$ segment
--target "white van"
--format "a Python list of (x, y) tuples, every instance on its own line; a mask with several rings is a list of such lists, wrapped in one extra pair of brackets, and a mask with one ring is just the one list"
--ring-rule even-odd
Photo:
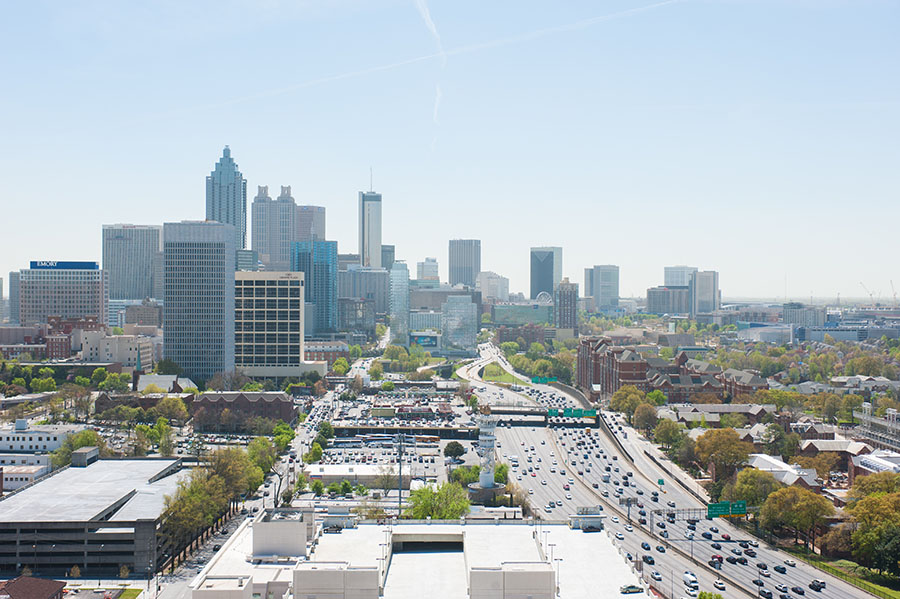
[(683, 575), (683, 581), (686, 587), (696, 589), (699, 585), (696, 576), (693, 572), (689, 571), (685, 571)]

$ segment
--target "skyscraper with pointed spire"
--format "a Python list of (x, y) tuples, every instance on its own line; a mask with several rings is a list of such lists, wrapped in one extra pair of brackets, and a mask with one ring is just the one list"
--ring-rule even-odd
[(230, 148), (225, 146), (222, 156), (211, 173), (206, 179), (206, 220), (229, 224), (234, 227), (235, 243), (235, 250), (246, 249), (247, 215), (246, 182), (231, 155)]

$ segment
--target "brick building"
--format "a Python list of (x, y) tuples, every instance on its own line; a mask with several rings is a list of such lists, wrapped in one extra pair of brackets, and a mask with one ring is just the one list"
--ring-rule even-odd
[(326, 361), (329, 371), (337, 359), (343, 357), (349, 361), (349, 347), (347, 343), (340, 341), (305, 341), (305, 361)]
[(298, 410), (290, 396), (283, 392), (205, 392), (195, 399), (190, 407), (194, 415), (201, 409), (205, 410), (207, 416), (219, 415), (227, 409), (234, 413), (249, 417), (258, 417), (283, 421), (289, 423), (293, 422), (297, 416)]

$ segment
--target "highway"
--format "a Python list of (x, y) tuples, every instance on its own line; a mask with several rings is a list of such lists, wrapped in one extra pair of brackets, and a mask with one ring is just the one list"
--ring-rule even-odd
[[(635, 431), (623, 426), (620, 432), (621, 417), (610, 413), (602, 413), (635, 460), (633, 465), (603, 429), (591, 429), (587, 436), (583, 429), (532, 427), (498, 427), (498, 459), (509, 463), (512, 455), (518, 456), (520, 468), (511, 474), (511, 481), (533, 492), (529, 496), (535, 513), (546, 519), (563, 520), (579, 506), (601, 505), (608, 516), (606, 524), (626, 550), (639, 560), (647, 553), (653, 556), (655, 565), (642, 564), (645, 580), (656, 569), (663, 579), (652, 582), (665, 595), (689, 596), (680, 578), (687, 569), (696, 573), (701, 590), (720, 592), (726, 597), (759, 597), (761, 588), (770, 591), (774, 597), (801, 597), (791, 588), (801, 588), (804, 595), (828, 598), (867, 597), (865, 592), (800, 562), (793, 566), (786, 565), (789, 555), (754, 539), (758, 547), (747, 547), (758, 554), (748, 556), (739, 543), (753, 538), (723, 519), (710, 520), (700, 517), (695, 531), (688, 531), (688, 521), (664, 522), (664, 530), (656, 525), (664, 515), (650, 515), (652, 509), (706, 509), (704, 504), (677, 484), (672, 478), (644, 455)], [(574, 406), (574, 399), (551, 387), (534, 384), (521, 394), (480, 381), (473, 383), (482, 402), (509, 404), (532, 401), (537, 397), (545, 406), (550, 395), (556, 403), (564, 397)], [(723, 562), (721, 574), (726, 591), (712, 587), (717, 575), (707, 563), (714, 554), (727, 558), (746, 558), (747, 564)], [(458, 370), (461, 377), (477, 381), (473, 375), (486, 363), (496, 360), (496, 351), (482, 349), (482, 358)], [(617, 487), (623, 497), (631, 497), (644, 505), (632, 507), (632, 532), (626, 531), (625, 507), (620, 507), (614, 493)], [(808, 585), (814, 579), (824, 580), (828, 585), (821, 591), (812, 590)], [(647, 525), (638, 524), (639, 509), (645, 509)], [(610, 467), (610, 482), (601, 482), (606, 466)], [(765, 562), (769, 576), (762, 576), (757, 565)], [(551, 500), (562, 502), (562, 507), (545, 508)], [(652, 491), (659, 493), (659, 502), (650, 501)], [(775, 566), (784, 566), (785, 573), (773, 571)], [(589, 447), (574, 445), (579, 442), (590, 443)], [(756, 587), (754, 580), (762, 581), (763, 587)], [(651, 550), (642, 549), (641, 543), (647, 543)], [(686, 538), (686, 532), (693, 532), (693, 539)], [(668, 539), (659, 536), (665, 529)], [(659, 479), (665, 480), (661, 487), (656, 484)], [(657, 546), (664, 548), (666, 553), (658, 552)], [(622, 486), (627, 477), (629, 487)], [(706, 532), (712, 539), (702, 538)], [(624, 476), (631, 470), (633, 477)]]

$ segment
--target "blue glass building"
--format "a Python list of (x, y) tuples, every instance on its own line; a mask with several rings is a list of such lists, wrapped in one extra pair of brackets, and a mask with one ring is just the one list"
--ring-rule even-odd
[(313, 240), (294, 242), (291, 247), (291, 270), (304, 273), (307, 302), (314, 304), (315, 328), (317, 332), (334, 331), (338, 330), (338, 289), (337, 284), (338, 258), (337, 241), (328, 241)]
[(247, 216), (246, 201), (246, 182), (231, 155), (230, 148), (226, 146), (220, 159), (216, 164), (214, 169), (206, 179), (206, 220), (232, 225), (234, 229), (234, 250), (246, 249)]

